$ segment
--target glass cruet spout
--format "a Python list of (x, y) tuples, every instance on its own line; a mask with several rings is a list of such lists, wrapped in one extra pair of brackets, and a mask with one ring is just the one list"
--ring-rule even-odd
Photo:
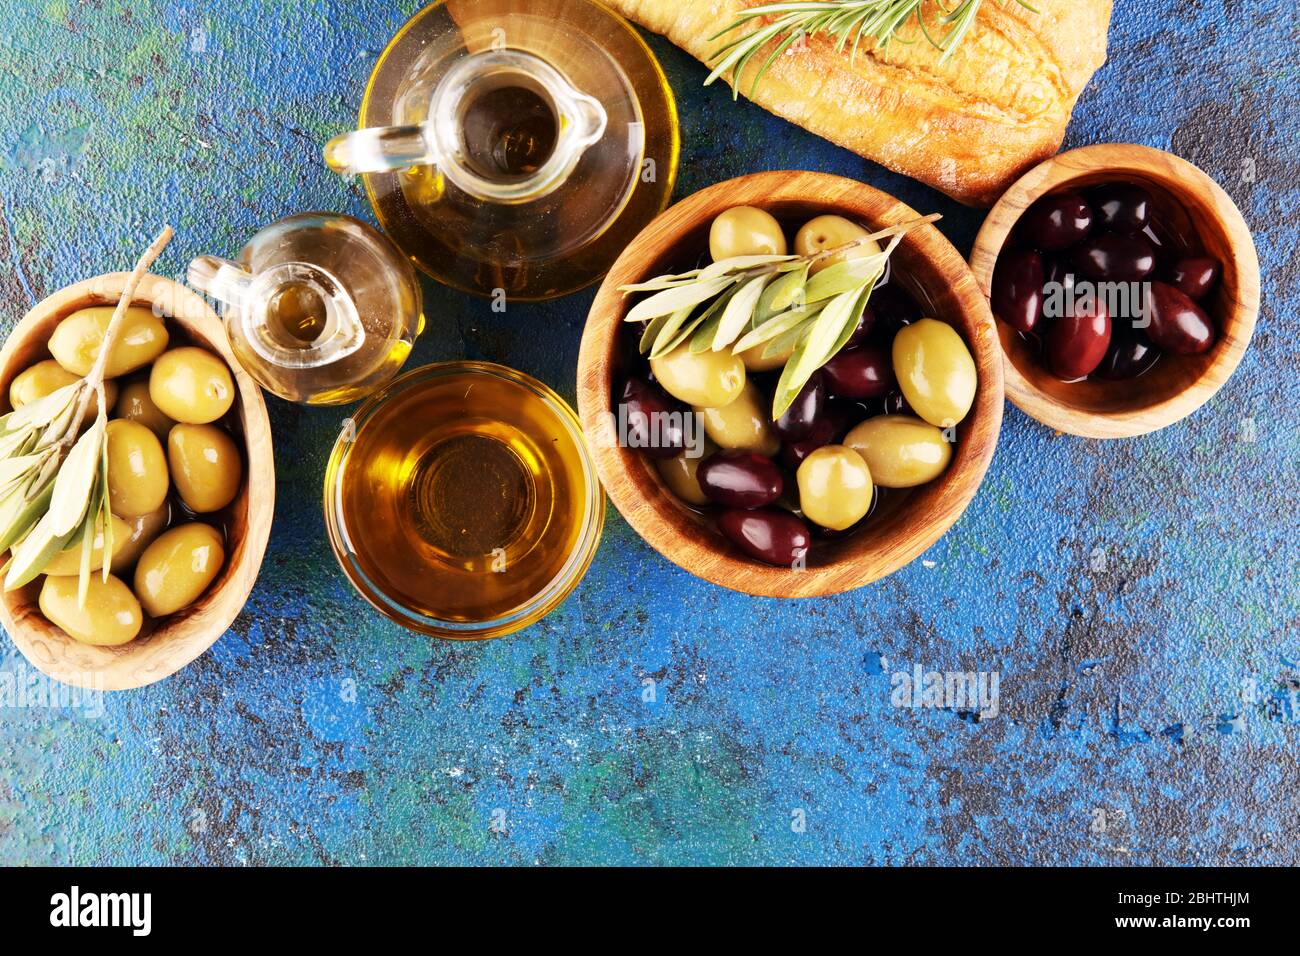
[[(523, 203), (547, 196), (567, 180), (586, 150), (604, 136), (608, 115), (599, 100), (578, 90), (553, 66), (534, 54), (520, 50), (502, 49), (471, 54), (458, 61), (441, 79), (431, 97), (427, 120), (417, 125), (380, 127), (353, 131), (331, 140), (325, 147), (326, 163), (342, 174), (376, 173), (429, 165), (464, 192), (486, 202)], [(533, 110), (546, 114), (546, 129), (529, 138), (529, 145), (521, 144), (517, 114), (508, 139), (491, 119), (493, 111), (505, 109), (517, 113)], [(536, 152), (537, 163), (530, 162), (529, 155)]]

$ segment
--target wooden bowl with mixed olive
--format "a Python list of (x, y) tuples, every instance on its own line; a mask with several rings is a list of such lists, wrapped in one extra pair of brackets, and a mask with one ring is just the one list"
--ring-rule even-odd
[[(841, 177), (809, 172), (768, 172), (716, 184), (678, 203), (652, 222), (620, 256), (596, 296), (583, 336), (578, 371), (578, 407), (601, 481), (624, 518), (661, 554), (705, 580), (756, 596), (803, 597), (840, 593), (874, 581), (906, 565), (943, 536), (973, 498), (992, 458), (1002, 418), (1002, 360), (991, 313), (964, 261), (942, 234), (910, 208), (874, 188)], [(678, 433), (650, 422), (683, 422)], [(699, 298), (718, 287), (718, 299)]]
[[(171, 280), (146, 274), (135, 294), (106, 371), (106, 481), (112, 518), (112, 544), (106, 557), (103, 530), (95, 536), (86, 599), (78, 600), (82, 545), (59, 552), (33, 581), (0, 594), (0, 620), (25, 657), (42, 672), (62, 682), (104, 691), (140, 687), (167, 677), (199, 657), (229, 628), (251, 591), (267, 545), (274, 506), (274, 470), (267, 413), (259, 389), (234, 360), (219, 319), (198, 295)], [(87, 375), (129, 276), (108, 274), (68, 287), (44, 299), (19, 322), (0, 351), (0, 409), (8, 413)], [(112, 571), (105, 582), (101, 570), (106, 559)], [(11, 547), (11, 559), (23, 545), (21, 540)]]

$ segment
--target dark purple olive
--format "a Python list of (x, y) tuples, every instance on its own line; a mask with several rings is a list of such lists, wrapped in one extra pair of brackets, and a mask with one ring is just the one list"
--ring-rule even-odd
[(1102, 281), (1136, 281), (1146, 278), (1154, 270), (1156, 262), (1154, 251), (1146, 239), (1112, 233), (1104, 233), (1082, 242), (1074, 251), (1073, 262), (1080, 272), (1092, 279)]
[(1067, 293), (1072, 293), (1076, 280), (1076, 274), (1072, 266), (1065, 257), (1059, 256), (1045, 258), (1044, 265), (1044, 287), (1046, 292), (1048, 286), (1055, 284), (1060, 286), (1061, 290)]
[(885, 414), (898, 414), (913, 415), (914, 413), (904, 396), (901, 390), (895, 389), (885, 396), (882, 402), (882, 412)]
[(1032, 332), (1042, 316), (1045, 274), (1042, 256), (1036, 251), (1029, 249), (1006, 249), (999, 255), (993, 278), (992, 303), (995, 315), (1021, 332)]
[(1104, 358), (1110, 343), (1112, 332), (1111, 318), (1102, 299), (1089, 297), (1089, 301), (1081, 301), (1065, 316), (1052, 322), (1045, 332), (1043, 345), (1048, 367), (1053, 374), (1064, 380), (1070, 381), (1085, 377), (1095, 370)]
[(1086, 200), (1079, 193), (1065, 192), (1044, 197), (1032, 205), (1025, 213), (1018, 224), (1017, 231), (1029, 244), (1046, 251), (1059, 251), (1076, 244), (1087, 236), (1093, 224), (1093, 212)]
[(850, 348), (865, 344), (870, 337), (875, 325), (875, 314), (871, 306), (867, 304), (854, 330), (846, 341), (845, 347)]
[(1160, 357), (1161, 353), (1141, 330), (1124, 323), (1113, 323), (1111, 342), (1104, 357), (1093, 374), (1100, 378), (1108, 380), (1124, 380), (1136, 378), (1150, 369)]
[(920, 310), (912, 298), (896, 283), (890, 283), (874, 289), (869, 300), (874, 317), (872, 340), (887, 345), (892, 343), (893, 338), (901, 328), (921, 318)]
[(1073, 299), (1076, 282), (1076, 274), (1064, 255), (1047, 258), (1044, 265), (1045, 270), (1043, 288), (1042, 319), (1049, 320), (1061, 317)]
[(816, 450), (839, 439), (853, 424), (862, 419), (851, 419), (842, 406), (837, 404), (833, 406), (828, 403), (820, 417), (816, 419), (808, 436), (798, 441), (782, 443), (781, 461), (791, 472), (795, 472), (806, 457)]
[(843, 350), (831, 358), (822, 369), (828, 393), (836, 397), (857, 399), (881, 396), (889, 392), (894, 386), (896, 381), (889, 355), (881, 348), (874, 346), (864, 346), (859, 348)]
[(634, 374), (626, 379), (615, 410), (622, 440), (625, 446), (653, 458), (666, 459), (672, 457), (685, 447), (684, 427), (686, 422), (687, 409), (664, 392), (660, 387)]
[(1170, 283), (1190, 299), (1198, 301), (1204, 298), (1219, 280), (1221, 273), (1221, 264), (1217, 259), (1206, 257), (1192, 257), (1179, 260), (1172, 268)]
[(805, 558), (812, 539), (806, 523), (795, 515), (778, 508), (764, 508), (760, 510), (728, 510), (719, 515), (718, 524), (723, 534), (749, 556), (772, 565), (791, 567)]
[(813, 374), (786, 410), (774, 423), (773, 427), (779, 437), (785, 441), (797, 441), (806, 437), (811, 433), (814, 424), (823, 412), (826, 398), (821, 371)]
[(1087, 196), (1096, 215), (1098, 225), (1102, 228), (1127, 235), (1135, 235), (1145, 229), (1150, 218), (1151, 206), (1151, 196), (1146, 190), (1133, 184), (1116, 182), (1099, 185), (1087, 191)]
[(1165, 351), (1177, 354), (1197, 354), (1208, 350), (1215, 341), (1216, 335), (1214, 324), (1204, 310), (1174, 286), (1161, 282), (1151, 282), (1147, 300), (1149, 324), (1147, 334), (1154, 344)]
[(835, 415), (842, 428), (841, 434), (836, 436), (835, 441), (844, 433), (863, 420), (883, 414), (884, 396), (865, 399), (828, 399), (827, 414)]
[(697, 477), (701, 489), (710, 500), (731, 508), (750, 509), (770, 504), (778, 499), (784, 490), (784, 482), (780, 470), (773, 461), (762, 455), (741, 450), (724, 450), (715, 453), (703, 461), (698, 468)]

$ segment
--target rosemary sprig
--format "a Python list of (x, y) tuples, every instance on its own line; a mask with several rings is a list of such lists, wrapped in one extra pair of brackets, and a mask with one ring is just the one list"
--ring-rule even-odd
[[(86, 377), (0, 417), (0, 550), (12, 551), (3, 569), (5, 591), (21, 587), (38, 577), (58, 554), (79, 549), (79, 602), (84, 606), (95, 548), (101, 544), (103, 580), (109, 576), (113, 543), (112, 521), (107, 478), (107, 413), (104, 384), (108, 357), (122, 334), (126, 311), (142, 278), (173, 237), (171, 227), (164, 227), (128, 277), (115, 311), (105, 331), (95, 363)], [(96, 401), (95, 420), (83, 433), (82, 428), (92, 401)]]
[[(937, 38), (927, 23), (922, 8), (923, 0), (787, 0), (760, 5), (741, 12), (732, 23), (708, 39), (715, 41), (764, 17), (775, 17), (773, 21), (732, 39), (713, 52), (708, 59), (718, 61), (703, 85), (708, 85), (725, 76), (732, 87), (733, 98), (738, 97), (742, 73), (758, 53), (774, 43), (770, 53), (754, 72), (749, 93), (751, 98), (762, 77), (781, 54), (801, 39), (823, 34), (836, 38), (836, 52), (842, 52), (851, 43), (850, 62), (854, 59), (863, 38), (871, 38), (880, 49), (886, 49), (904, 22), (915, 19), (923, 35), (940, 52), (939, 63), (945, 62), (970, 31), (983, 0), (959, 0), (951, 10), (943, 7), (937, 19), (942, 31)], [(1022, 7), (1037, 12), (1027, 0), (1016, 0)]]
[[(772, 419), (777, 419), (787, 409), (811, 376), (841, 349), (858, 324), (873, 289), (895, 248), (908, 231), (942, 217), (935, 213), (875, 232), (837, 247), (809, 255), (744, 256), (721, 260), (702, 268), (619, 287), (624, 294), (651, 292), (629, 311), (624, 321), (648, 323), (640, 341), (640, 351), (653, 359), (685, 346), (695, 353), (731, 349), (734, 355), (765, 344), (764, 357), (793, 349), (786, 362), (774, 396)], [(824, 260), (886, 238), (890, 242), (879, 252), (837, 262), (813, 273), (811, 267)]]

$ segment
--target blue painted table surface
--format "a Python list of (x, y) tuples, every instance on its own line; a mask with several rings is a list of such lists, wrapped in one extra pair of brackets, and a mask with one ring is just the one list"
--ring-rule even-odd
[[(746, 598), (699, 581), (648, 549), (611, 506), (600, 551), (585, 581), (558, 612), (518, 636), (469, 647), (429, 641), (385, 621), (350, 590), (327, 545), (319, 496), (326, 459), (346, 410), (310, 410), (269, 399), (279, 483), (275, 524), (261, 577), (234, 628), (194, 665), (150, 688), (58, 708), (9, 692), (0, 711), (0, 863), (869, 863), (1298, 863), (1300, 652), (1297, 540), (1300, 228), (1294, 17), (1280, 0), (1169, 5), (1119, 0), (1110, 35), (1110, 59), (1081, 97), (1066, 145), (1125, 140), (1170, 149), (1202, 166), (1232, 194), (1254, 230), (1264, 272), (1264, 305), (1252, 346), (1230, 384), (1188, 421), (1143, 439), (1105, 443), (1057, 435), (1009, 407), (996, 456), (978, 497), (951, 531), (909, 568), (842, 597), (794, 602)], [(0, 1), (0, 314), (6, 331), (40, 297), (91, 274), (127, 267), (162, 221), (179, 230), (157, 271), (177, 277), (196, 253), (234, 254), (257, 228), (294, 211), (327, 208), (373, 219), (361, 190), (322, 168), (321, 143), (352, 124), (372, 62), (418, 2)], [(945, 217), (940, 227), (965, 254), (983, 216), (701, 83), (706, 70), (665, 40), (650, 39), (680, 99), (684, 152), (677, 197), (749, 170), (806, 168), (853, 176)], [(428, 328), (408, 366), (461, 357), (497, 360), (541, 377), (572, 401), (579, 339), (592, 292), (494, 315), (488, 305), (426, 283)], [(890, 705), (894, 673), (921, 669), (998, 673), (1000, 714), (991, 720)], [(21, 688), (36, 673), (3, 638), (0, 677)]]

